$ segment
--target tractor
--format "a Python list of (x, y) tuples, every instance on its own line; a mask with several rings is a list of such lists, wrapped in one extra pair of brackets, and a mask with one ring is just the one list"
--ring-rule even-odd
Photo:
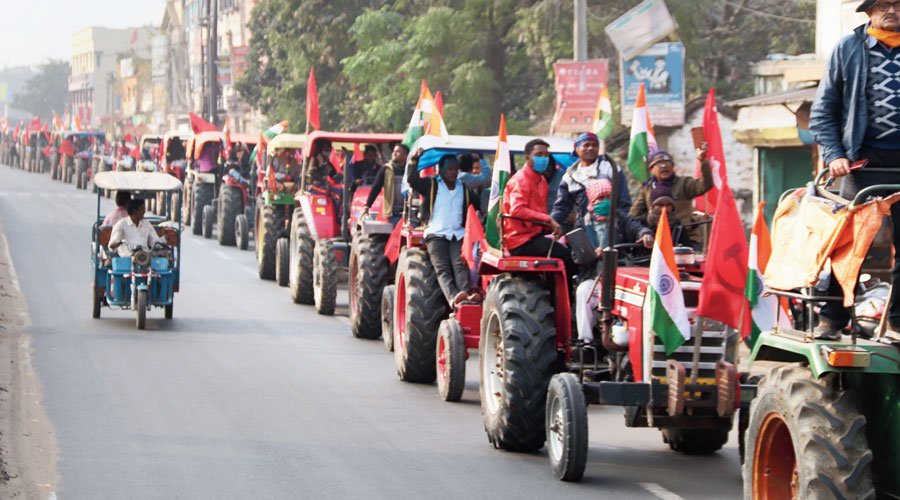
[[(424, 244), (424, 229), (420, 227), (416, 215), (419, 196), (410, 196), (407, 201), (403, 225), (400, 231), (400, 250), (393, 284), (385, 288), (382, 311), (383, 335), (387, 348), (394, 351), (396, 370), (401, 381), (432, 384), (436, 379), (440, 396), (447, 401), (461, 400), (465, 379), (465, 365), (469, 349), (479, 348), (483, 303), (464, 302), (451, 310), (437, 283), (437, 278)], [(448, 140), (424, 135), (413, 147), (414, 151), (422, 148), (424, 152), (417, 165), (420, 170), (433, 169), (443, 155), (475, 152), (492, 156), (497, 150), (498, 136), (475, 137), (471, 136), (450, 136)], [(558, 269), (558, 263), (544, 260), (537, 266), (517, 258), (510, 259), (498, 254), (484, 255), (481, 264), (477, 286), (482, 292), (493, 277), (511, 268), (529, 276), (542, 276)], [(571, 141), (563, 139), (550, 139), (551, 153), (558, 165), (572, 164)], [(520, 136), (508, 136), (511, 163), (524, 154), (524, 146), (532, 138)]]
[(294, 194), (299, 184), (298, 170), (290, 171), (288, 161), (296, 161), (301, 155), (306, 142), (306, 136), (295, 134), (280, 134), (272, 139), (267, 145), (257, 146), (257, 161), (263, 162), (262, 167), (252, 166), (257, 175), (251, 175), (255, 180), (255, 197), (249, 201), (253, 204), (245, 210), (253, 213), (253, 228), (248, 227), (246, 217), (237, 216), (235, 227), (237, 243), (240, 248), (246, 248), (248, 229), (253, 230), (260, 279), (277, 281), (280, 286), (288, 286), (288, 264), (289, 260), (288, 241), (293, 241), (288, 224), (295, 210)]
[(247, 249), (249, 237), (249, 231), (248, 222), (252, 214), (251, 203), (255, 186), (249, 162), (249, 157), (252, 151), (257, 147), (258, 135), (233, 133), (230, 140), (236, 144), (245, 144), (247, 148), (243, 160), (228, 158), (225, 164), (225, 168), (220, 182), (218, 195), (214, 203), (216, 214), (217, 238), (220, 245), (227, 246), (237, 246), (243, 250)]
[[(355, 158), (349, 148), (359, 149), (360, 144), (371, 144), (384, 147), (403, 141), (402, 134), (342, 133), (317, 131), (306, 137), (308, 146), (305, 151), (301, 186), (294, 198), (299, 210), (294, 210), (290, 223), (290, 242), (280, 243), (289, 253), (289, 272), (288, 281), (294, 303), (314, 304), (318, 314), (329, 315), (334, 314), (338, 284), (350, 263), (350, 243), (363, 201), (368, 197), (370, 187), (366, 185), (356, 187), (351, 198), (352, 176), (347, 168)], [(332, 155), (337, 148), (344, 150), (331, 158), (340, 157), (338, 161), (330, 160), (339, 175), (333, 178), (323, 174), (319, 178), (314, 170), (316, 158), (327, 147), (332, 149)], [(359, 238), (387, 238), (383, 226), (379, 233), (371, 232)], [(351, 215), (351, 206), (356, 206), (357, 211)], [(370, 225), (369, 229), (378, 230)]]
[(92, 158), (94, 155), (92, 151), (95, 145), (103, 144), (106, 139), (104, 132), (94, 131), (88, 132), (70, 132), (65, 135), (65, 139), (71, 141), (75, 148), (75, 152), (74, 157), (67, 157), (65, 161), (66, 163), (63, 173), (63, 181), (68, 183), (73, 181), (78, 189), (86, 189), (92, 174)]
[[(792, 269), (827, 270), (824, 257), (830, 257), (832, 273), (846, 264), (839, 257), (844, 244), (851, 241), (854, 251), (869, 252), (865, 263), (858, 262), (844, 274), (854, 280), (862, 265), (869, 267), (875, 245), (869, 246), (874, 232), (891, 205), (900, 199), (900, 185), (875, 185), (862, 190), (850, 201), (830, 192), (825, 169), (809, 186), (783, 194), (773, 222), (773, 252), (766, 270), (766, 287), (774, 295), (798, 304), (792, 327), (780, 326), (760, 334), (750, 356), (752, 374), (759, 365), (763, 371), (743, 429), (745, 447), (743, 473), (745, 498), (764, 499), (787, 498), (900, 498), (900, 334), (887, 328), (890, 291), (882, 297), (876, 316), (879, 320), (874, 329), (865, 328), (866, 307), (858, 284), (851, 312), (851, 327), (835, 340), (815, 339), (811, 327), (822, 303), (843, 299), (821, 295), (815, 272), (808, 281), (783, 279)], [(827, 242), (809, 236), (809, 214), (817, 215), (816, 228), (826, 228)], [(867, 225), (860, 222), (868, 212), (874, 216)], [(874, 172), (886, 170), (864, 168)]]
[(205, 238), (211, 238), (215, 215), (215, 210), (213, 203), (219, 183), (220, 155), (224, 147), (222, 132), (212, 131), (198, 133), (188, 144), (191, 160), (190, 165), (185, 175), (183, 194), (183, 219), (186, 225), (191, 225), (193, 235), (201, 235)]
[[(188, 144), (193, 138), (193, 134), (189, 132), (171, 131), (163, 135), (158, 152), (158, 159), (160, 170), (184, 182), (189, 158)], [(171, 209), (168, 215), (169, 220), (175, 222), (176, 214), (180, 214), (182, 210), (182, 192), (172, 194)], [(157, 206), (164, 207), (165, 203), (162, 195), (157, 195)]]

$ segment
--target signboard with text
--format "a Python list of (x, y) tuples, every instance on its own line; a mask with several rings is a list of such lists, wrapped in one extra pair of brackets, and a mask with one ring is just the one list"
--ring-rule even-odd
[(645, 85), (647, 107), (653, 126), (682, 126), (685, 122), (685, 92), (684, 71), (685, 51), (682, 42), (658, 43), (635, 58), (620, 61), (620, 79), (622, 83), (621, 102), (621, 123), (626, 126), (630, 126), (633, 116), (633, 110), (641, 82)]
[(578, 62), (558, 62), (554, 64), (556, 97), (556, 109), (551, 126), (551, 134), (576, 134), (587, 131), (591, 131), (597, 106), (602, 88), (607, 85), (608, 75), (608, 61), (603, 59)]
[(605, 32), (616, 47), (622, 58), (631, 59), (639, 55), (655, 43), (677, 30), (677, 24), (670, 14), (664, 0), (646, 0), (613, 22), (605, 28)]

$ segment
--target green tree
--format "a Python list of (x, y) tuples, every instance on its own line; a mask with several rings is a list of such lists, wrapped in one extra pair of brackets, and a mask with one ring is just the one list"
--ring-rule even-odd
[(61, 115), (66, 107), (68, 100), (68, 79), (70, 71), (68, 62), (60, 60), (51, 59), (39, 66), (35, 74), (30, 78), (22, 89), (13, 96), (13, 107), (27, 111), (46, 119), (50, 117), (55, 112)]

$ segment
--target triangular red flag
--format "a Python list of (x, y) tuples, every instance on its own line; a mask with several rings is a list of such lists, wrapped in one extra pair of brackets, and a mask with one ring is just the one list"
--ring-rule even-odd
[(307, 86), (306, 116), (307, 120), (307, 130), (311, 127), (315, 130), (320, 130), (320, 122), (319, 105), (316, 82), (313, 68), (311, 68)]
[(386, 243), (384, 253), (391, 265), (398, 261), (400, 248), (402, 223), (398, 223), (394, 228), (389, 237)]
[[(715, 87), (709, 91), (705, 104), (703, 118), (703, 128), (706, 141), (708, 145), (707, 160), (711, 167), (715, 184), (707, 193), (694, 199), (694, 205), (697, 210), (711, 214), (715, 214), (721, 186), (727, 179), (727, 170), (721, 131), (718, 118)], [(702, 174), (700, 162), (696, 160), (694, 176), (699, 178)]]
[[(476, 270), (480, 260), (480, 253), (486, 246), (486, 240), (484, 230), (474, 206), (470, 205), (467, 212), (464, 237), (463, 239), (461, 253), (470, 270)], [(478, 249), (474, 248), (477, 243)]]
[(66, 156), (70, 157), (74, 156), (75, 152), (74, 144), (68, 139), (63, 139), (61, 143), (59, 148), (59, 152), (61, 156)]
[(696, 310), (698, 316), (716, 320), (740, 331), (744, 335), (750, 332), (751, 320), (749, 304), (745, 296), (745, 289), (748, 270), (748, 246), (745, 236), (742, 222), (730, 186), (725, 182), (722, 186), (717, 213), (713, 221), (705, 266), (705, 271), (699, 294), (699, 303)]
[(197, 134), (201, 132), (212, 131), (218, 131), (217, 127), (211, 123), (208, 122), (199, 116), (192, 112), (189, 112), (189, 118), (190, 124), (194, 134)]
[(444, 114), (444, 105), (442, 93), (443, 92), (439, 91), (434, 95), (434, 101), (435, 107), (440, 115), (443, 116)]

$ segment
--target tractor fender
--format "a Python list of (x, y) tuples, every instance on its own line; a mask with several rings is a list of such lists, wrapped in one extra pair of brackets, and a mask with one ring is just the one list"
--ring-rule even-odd
[[(872, 373), (900, 375), (900, 347), (862, 339), (858, 339), (855, 345), (848, 341), (807, 340), (802, 332), (789, 331), (785, 333), (765, 332), (760, 335), (751, 353), (749, 361), (751, 366), (755, 361), (769, 361), (793, 363), (798, 362), (806, 364), (814, 377), (818, 379), (829, 373)], [(827, 357), (828, 350), (847, 351), (854, 350), (867, 359), (864, 366), (850, 367), (832, 366)]]

